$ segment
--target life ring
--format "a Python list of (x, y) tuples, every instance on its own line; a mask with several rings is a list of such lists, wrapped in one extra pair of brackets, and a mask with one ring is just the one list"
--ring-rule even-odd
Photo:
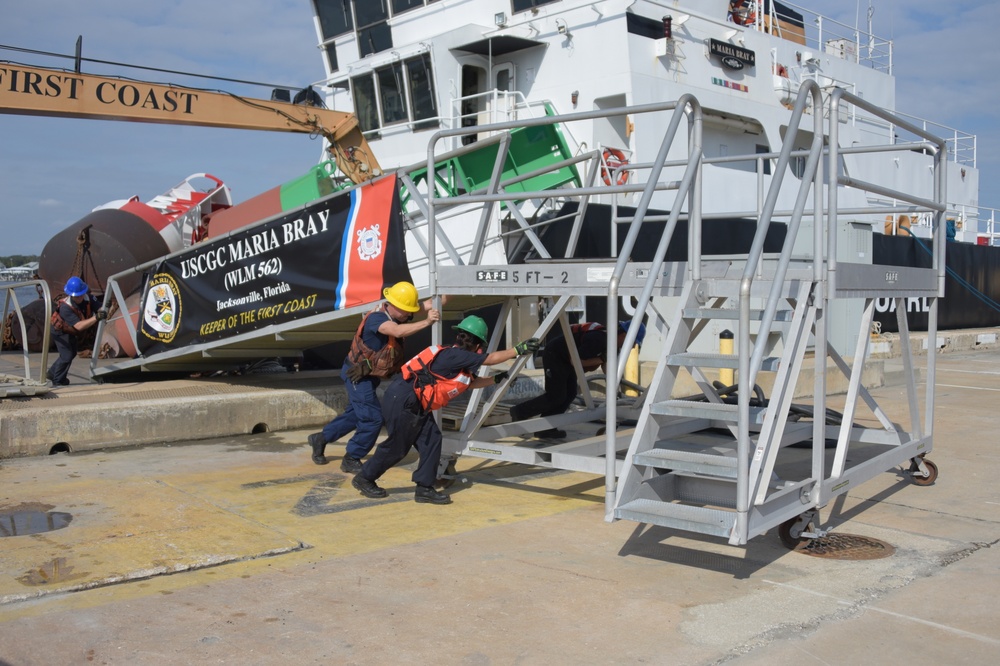
[[(602, 156), (602, 163), (601, 174), (603, 182), (607, 185), (612, 185), (612, 172), (617, 168), (629, 164), (627, 159), (622, 151), (616, 148), (604, 148)], [(616, 181), (618, 185), (624, 185), (628, 182), (629, 174), (628, 170), (621, 170), (618, 175)]]
[(744, 6), (746, 0), (735, 0), (730, 2), (729, 13), (729, 19), (737, 25), (750, 26), (756, 24), (756, 2), (752, 0)]
[(784, 65), (778, 64), (776, 66), (776, 72), (777, 76), (785, 78), (789, 77), (787, 69)]

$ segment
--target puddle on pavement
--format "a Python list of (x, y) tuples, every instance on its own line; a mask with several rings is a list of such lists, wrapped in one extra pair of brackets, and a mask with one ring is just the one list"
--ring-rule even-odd
[(70, 513), (28, 509), (29, 510), (0, 511), (0, 537), (21, 536), (48, 532), (64, 528), (71, 523), (73, 517)]

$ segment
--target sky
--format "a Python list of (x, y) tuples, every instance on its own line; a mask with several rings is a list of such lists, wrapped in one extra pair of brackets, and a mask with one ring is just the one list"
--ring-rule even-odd
[[(322, 157), (321, 141), (308, 135), (92, 120), (0, 115), (3, 135), (0, 152), (0, 255), (40, 254), (47, 240), (102, 204), (136, 195), (145, 202), (195, 173), (207, 172), (226, 181), (237, 204), (303, 174)], [(74, 54), (77, 37), (82, 36), (83, 57), (300, 88), (321, 80), (324, 74), (309, 0), (85, 0), (7, 1), (0, 27), (0, 46), (66, 54)], [(981, 206), (1000, 209), (1000, 52), (995, 38), (1000, 32), (1000, 15), (991, 0), (875, 0), (874, 33), (894, 40), (898, 109), (977, 136)], [(177, 83), (267, 99), (271, 89), (86, 63), (85, 73), (119, 75), (161, 83)], [(800, 0), (794, 3), (853, 26), (858, 16), (864, 25), (868, 3)], [(72, 68), (72, 62), (0, 48), (0, 60), (38, 66)]]

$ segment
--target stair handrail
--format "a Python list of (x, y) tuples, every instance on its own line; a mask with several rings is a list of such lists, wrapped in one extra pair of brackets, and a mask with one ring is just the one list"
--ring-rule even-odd
[[(747, 392), (755, 383), (761, 366), (793, 250), (810, 188), (814, 189), (814, 238), (813, 257), (814, 279), (820, 280), (823, 274), (822, 199), (823, 172), (821, 159), (824, 148), (822, 101), (822, 89), (815, 81), (807, 80), (801, 87), (789, 122), (785, 140), (780, 151), (775, 175), (771, 182), (758, 222), (758, 227), (741, 281), (740, 296), (741, 313), (745, 306), (748, 318), (750, 289), (761, 259), (766, 235), (771, 223), (778, 197), (794, 147), (794, 138), (798, 131), (807, 100), (811, 97), (813, 104), (813, 137), (791, 216), (786, 226), (786, 233), (773, 280), (758, 328), (757, 340), (749, 357), (748, 368), (740, 368), (741, 373), (747, 371)], [(749, 318), (745, 322), (740, 314), (741, 342), (745, 331), (747, 347), (740, 347), (741, 362), (744, 353), (749, 349)]]
[[(736, 529), (743, 533), (750, 506), (750, 401), (757, 372), (761, 366), (763, 354), (790, 261), (795, 238), (810, 185), (821, 186), (819, 160), (823, 147), (823, 117), (822, 90), (815, 81), (807, 80), (802, 82), (790, 119), (775, 171), (759, 216), (757, 228), (740, 282), (739, 297), (738, 343), (737, 448), (736, 511), (738, 515)], [(794, 147), (794, 138), (797, 134), (806, 103), (811, 96), (813, 103), (814, 128), (812, 145), (791, 220), (789, 224), (776, 271), (758, 329), (757, 344), (752, 347), (750, 343), (750, 301), (752, 286), (763, 252), (765, 238), (771, 223), (778, 196)], [(822, 234), (814, 234), (814, 265), (823, 263)], [(820, 228), (822, 218), (817, 215), (813, 225)], [(817, 189), (814, 201), (821, 201), (821, 190)]]
[[(689, 236), (700, 237), (700, 207), (694, 203), (694, 192), (700, 191), (701, 170), (703, 154), (702, 145), (703, 118), (701, 105), (691, 93), (685, 93), (675, 103), (674, 112), (656, 157), (652, 164), (649, 176), (609, 281), (606, 320), (609, 326), (618, 319), (617, 308), (619, 285), (629, 262), (642, 224), (681, 120), (687, 114), (689, 128), (688, 161), (666, 225), (651, 263), (649, 274), (637, 300), (638, 305), (627, 330), (622, 349), (630, 349), (635, 342), (638, 330), (654, 287), (659, 278), (669, 244), (679, 219), (685, 196), (691, 203), (691, 214), (689, 218)], [(617, 394), (627, 364), (627, 353), (620, 360), (616, 335), (608, 332), (606, 352), (606, 366), (615, 369), (615, 376), (606, 378), (606, 424), (617, 424), (617, 402), (610, 397)], [(608, 427), (605, 434), (606, 485), (605, 510), (609, 517), (613, 512), (617, 490), (617, 472), (616, 428)], [(700, 246), (698, 254), (689, 261), (689, 270), (700, 276)]]

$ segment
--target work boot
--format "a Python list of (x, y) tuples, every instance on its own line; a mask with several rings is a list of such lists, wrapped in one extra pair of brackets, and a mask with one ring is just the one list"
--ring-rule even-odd
[(376, 482), (367, 479), (360, 474), (358, 474), (352, 478), (352, 486), (358, 490), (363, 495), (369, 498), (378, 499), (387, 497), (388, 494), (386, 490), (378, 486)]
[(534, 434), (536, 438), (545, 439), (562, 439), (567, 437), (566, 431), (556, 428), (551, 428), (549, 429), (535, 432)]
[(452, 501), (449, 495), (442, 493), (431, 487), (417, 485), (414, 498), (417, 503), (429, 503), (442, 505), (451, 503)]
[(341, 471), (351, 474), (357, 474), (361, 472), (362, 468), (362, 463), (359, 459), (344, 455), (340, 467)]
[(325, 450), (326, 442), (322, 433), (315, 433), (308, 436), (308, 441), (312, 449), (312, 461), (318, 465), (325, 465), (329, 462), (324, 454)]

